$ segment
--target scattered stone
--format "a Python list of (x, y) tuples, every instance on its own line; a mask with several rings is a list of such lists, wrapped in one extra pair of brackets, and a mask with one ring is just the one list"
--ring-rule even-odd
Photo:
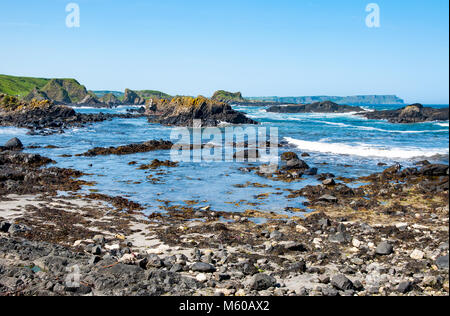
[(403, 281), (405, 282), (402, 282), (398, 285), (397, 290), (399, 293), (406, 294), (406, 293), (411, 291), (412, 287), (412, 283), (408, 281)]
[(376, 250), (376, 254), (381, 255), (389, 255), (393, 253), (393, 246), (387, 242), (386, 241), (382, 241), (377, 247)]
[(331, 186), (336, 184), (335, 180), (333, 179), (327, 179), (323, 181), (322, 184), (326, 186)]
[(327, 194), (322, 196), (317, 200), (320, 201), (331, 203), (337, 203), (338, 201), (339, 200), (335, 197), (331, 195)]
[(0, 232), (6, 232), (4, 233), (8, 232), (9, 229), (11, 225), (10, 223), (3, 221), (5, 222), (1, 222), (0, 225)]
[(32, 230), (28, 227), (24, 225), (16, 224), (11, 224), (8, 230), (8, 233), (11, 235), (15, 235), (20, 233), (24, 233)]
[(343, 291), (350, 290), (354, 289), (353, 284), (345, 275), (342, 274), (334, 276), (331, 280), (331, 284), (336, 288)]
[(449, 255), (445, 255), (447, 256), (442, 256), (437, 259), (436, 262), (437, 267), (442, 270), (449, 269)]
[(424, 258), (425, 254), (424, 252), (416, 249), (417, 250), (415, 250), (411, 253), (410, 257), (415, 260), (422, 260)]
[(272, 287), (276, 287), (277, 282), (275, 278), (266, 274), (264, 274), (260, 273), (260, 274), (255, 275), (252, 280), (250, 286), (251, 289), (258, 291), (266, 290)]
[(196, 276), (196, 280), (202, 283), (206, 282), (208, 278), (206, 275), (207, 274), (201, 273)]
[(99, 246), (97, 245), (93, 247), (92, 246), (91, 253), (94, 255), (101, 255), (102, 251), (102, 248)]
[(97, 244), (102, 245), (106, 244), (105, 243), (105, 237), (102, 235), (97, 235), (95, 236), (94, 236), (92, 240)]
[(270, 235), (270, 239), (279, 240), (283, 238), (283, 234), (277, 230), (273, 231)]
[(304, 252), (308, 250), (303, 244), (296, 242), (289, 242), (284, 245), (284, 247), (289, 251), (291, 251)]
[(194, 263), (191, 267), (191, 270), (195, 272), (199, 272), (212, 273), (216, 271), (216, 269), (213, 265), (206, 263), (200, 262), (196, 262), (198, 263)]
[(97, 256), (92, 256), (89, 260), (89, 264), (94, 265), (102, 260), (101, 257)]

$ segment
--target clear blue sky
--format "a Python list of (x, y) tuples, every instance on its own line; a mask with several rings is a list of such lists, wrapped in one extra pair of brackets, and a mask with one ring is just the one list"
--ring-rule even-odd
[[(226, 0), (130, 0), (126, 1), (104, 0), (28, 0), (0, 1), (0, 74), (47, 77), (74, 77), (91, 90), (157, 89), (172, 94), (204, 95), (209, 96), (217, 89), (240, 91), (246, 96), (352, 95), (359, 94), (396, 94), (410, 102), (435, 103), (449, 103), (449, 0), (344, 0), (340, 1), (330, 0)], [(81, 28), (67, 29), (65, 6), (70, 2), (77, 2), (81, 10)], [(377, 29), (367, 28), (365, 6), (375, 1), (381, 8), (381, 27)]]

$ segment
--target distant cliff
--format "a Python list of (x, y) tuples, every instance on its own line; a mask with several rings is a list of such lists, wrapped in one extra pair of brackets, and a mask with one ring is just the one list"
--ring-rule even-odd
[(358, 106), (369, 105), (377, 105), (381, 104), (390, 105), (404, 105), (404, 102), (405, 101), (394, 95), (361, 95), (357, 96), (349, 96), (345, 97), (331, 96), (313, 96), (291, 97), (251, 97), (246, 99), (253, 101), (272, 102), (280, 103), (293, 104), (308, 104), (312, 103), (330, 101), (338, 104), (342, 104)]

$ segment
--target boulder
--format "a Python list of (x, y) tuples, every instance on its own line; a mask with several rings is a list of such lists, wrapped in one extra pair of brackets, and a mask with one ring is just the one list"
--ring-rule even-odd
[(334, 179), (327, 179), (323, 181), (322, 184), (326, 186), (331, 186), (336, 184)]
[(442, 256), (438, 258), (437, 257), (436, 263), (437, 267), (442, 270), (449, 269), (449, 255), (445, 255), (447, 256)]
[(327, 195), (322, 195), (324, 196), (319, 197), (318, 201), (330, 203), (337, 203), (338, 201), (339, 200), (335, 197), (331, 195), (325, 194)]
[(198, 263), (194, 263), (191, 267), (191, 270), (195, 272), (196, 272), (212, 273), (216, 271), (216, 268), (210, 264), (202, 262), (196, 262)]
[(381, 255), (389, 255), (393, 253), (393, 246), (389, 243), (385, 241), (383, 241), (377, 246), (376, 250), (376, 254)]
[(266, 274), (265, 274), (259, 273), (261, 274), (256, 274), (251, 281), (250, 285), (250, 289), (258, 291), (267, 290), (268, 288), (275, 287), (277, 283), (276, 279), (273, 277)]
[(20, 150), (24, 148), (24, 147), (21, 141), (17, 138), (13, 138), (6, 142), (6, 143), (4, 146), (5, 149), (10, 150)]
[(294, 170), (292, 169), (299, 170), (309, 170), (310, 168), (307, 164), (307, 163), (302, 160), (298, 159), (292, 159), (287, 161), (283, 169), (290, 170)]
[(339, 290), (343, 291), (352, 290), (354, 287), (352, 281), (351, 281), (344, 275), (342, 274), (334, 276), (331, 280), (331, 285), (332, 285)]
[(281, 160), (283, 161), (287, 161), (285, 162), (296, 159), (298, 160), (299, 158), (297, 154), (293, 152), (286, 152), (281, 155)]

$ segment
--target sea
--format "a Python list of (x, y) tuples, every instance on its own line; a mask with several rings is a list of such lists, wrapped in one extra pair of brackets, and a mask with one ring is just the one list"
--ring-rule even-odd
[[(288, 198), (290, 190), (298, 190), (306, 186), (320, 184), (314, 176), (305, 176), (302, 180), (289, 183), (271, 180), (244, 169), (250, 167), (258, 167), (262, 162), (212, 161), (181, 161), (176, 168), (164, 167), (160, 170), (142, 170), (138, 168), (141, 164), (150, 164), (154, 159), (165, 160), (174, 160), (171, 151), (158, 151), (121, 156), (76, 157), (94, 147), (114, 147), (156, 139), (173, 140), (172, 136), (187, 129), (168, 127), (147, 122), (146, 118), (123, 119), (117, 118), (85, 127), (68, 129), (65, 133), (46, 136), (31, 136), (26, 129), (10, 127), (0, 127), (0, 145), (16, 136), (27, 146), (40, 146), (35, 149), (26, 149), (27, 152), (40, 154), (55, 160), (57, 167), (77, 169), (87, 174), (81, 178), (96, 184), (84, 187), (82, 193), (99, 193), (127, 198), (143, 205), (146, 213), (165, 213), (165, 206), (188, 206), (200, 209), (208, 207), (215, 211), (242, 212), (249, 210), (279, 214), (289, 217), (298, 215), (293, 209), (309, 211), (303, 198)], [(263, 107), (233, 106), (236, 110), (246, 113), (249, 117), (259, 122), (261, 128), (276, 128), (279, 142), (285, 145), (279, 149), (279, 155), (284, 151), (292, 151), (298, 154), (308, 153), (309, 157), (302, 158), (311, 167), (317, 168), (320, 173), (331, 173), (338, 177), (359, 177), (382, 171), (387, 167), (378, 164), (394, 165), (398, 163), (405, 167), (409, 167), (422, 160), (426, 159), (433, 163), (449, 164), (449, 121), (441, 121), (413, 124), (393, 124), (379, 120), (369, 120), (353, 113), (337, 114), (290, 114), (270, 113)], [(131, 107), (121, 106), (113, 109), (77, 108), (79, 113), (125, 113)], [(379, 105), (363, 107), (368, 111), (400, 108), (399, 106)], [(223, 126), (213, 133), (224, 133), (228, 126)], [(437, 108), (448, 107), (448, 105), (425, 105)], [(264, 218), (254, 218), (254, 222), (264, 222)], [(58, 146), (52, 149), (43, 148), (49, 145)], [(210, 144), (213, 138), (202, 141)], [(232, 144), (222, 143), (226, 147)]]

